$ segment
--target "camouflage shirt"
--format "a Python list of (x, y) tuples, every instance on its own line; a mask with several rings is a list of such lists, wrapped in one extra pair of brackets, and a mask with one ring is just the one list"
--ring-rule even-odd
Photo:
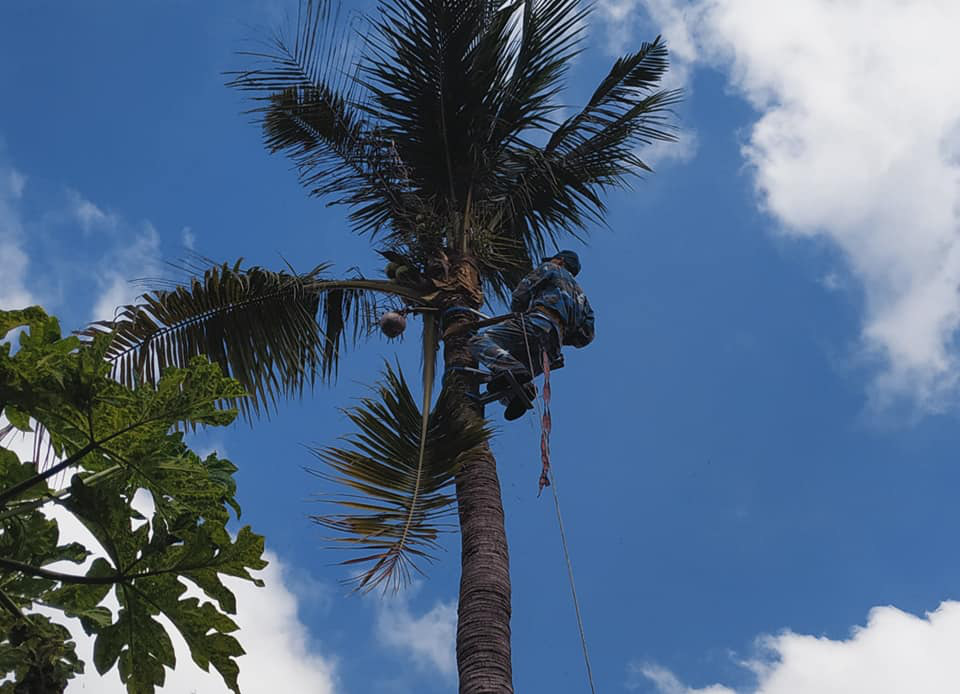
[(584, 347), (594, 339), (594, 314), (585, 294), (571, 273), (564, 268), (546, 261), (525, 277), (515, 289), (512, 296), (511, 311), (524, 313), (533, 310), (540, 306), (550, 309), (563, 318), (563, 344), (578, 347)]

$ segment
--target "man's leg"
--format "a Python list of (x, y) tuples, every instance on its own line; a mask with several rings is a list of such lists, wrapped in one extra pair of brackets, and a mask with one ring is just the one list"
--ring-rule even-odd
[[(489, 369), (493, 376), (487, 387), (487, 393), (502, 393), (501, 402), (506, 406), (505, 417), (509, 420), (517, 419), (525, 413), (536, 396), (536, 389), (530, 380), (541, 371), (541, 343), (543, 331), (528, 321), (523, 325), (520, 318), (513, 318), (472, 338), (470, 345), (474, 358)], [(525, 393), (522, 397), (514, 392), (508, 374), (521, 386)]]
[[(470, 342), (471, 354), (478, 362), (486, 367), (495, 375), (505, 372), (510, 372), (521, 382), (528, 382), (533, 376), (526, 364), (526, 346), (523, 332), (518, 319), (512, 318), (502, 323), (474, 336)], [(534, 337), (531, 333), (529, 340), (534, 342)], [(531, 343), (531, 355), (535, 345)]]

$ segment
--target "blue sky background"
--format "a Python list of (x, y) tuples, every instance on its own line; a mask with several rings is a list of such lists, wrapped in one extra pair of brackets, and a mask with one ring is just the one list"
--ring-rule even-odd
[[(784, 690), (742, 661), (798, 663), (782, 639), (769, 656), (758, 655), (756, 639), (766, 634), (823, 636), (849, 647), (852, 627), (866, 625), (871, 608), (888, 605), (921, 617), (959, 595), (960, 565), (955, 538), (960, 523), (957, 412), (952, 390), (954, 337), (950, 322), (938, 335), (946, 362), (903, 363), (894, 338), (872, 339), (902, 284), (880, 284), (855, 229), (800, 217), (745, 150), (768, 111), (792, 103), (789, 76), (775, 86), (754, 83), (745, 2), (720, 3), (730, 14), (712, 17), (704, 4), (603, 1), (589, 28), (587, 50), (574, 66), (565, 100), (579, 104), (610, 67), (609, 47), (652, 38), (660, 31), (686, 49), (678, 78), (689, 92), (678, 113), (687, 133), (696, 133), (682, 157), (656, 156), (657, 174), (610, 198), (609, 229), (596, 229), (582, 252), (582, 284), (597, 312), (597, 341), (586, 350), (567, 352), (567, 367), (554, 378), (554, 461), (598, 691), (710, 692)], [(225, 89), (223, 72), (246, 64), (234, 52), (296, 5), (264, 0), (66, 3), (38, 0), (6, 3), (0, 11), (0, 182), (0, 298), (40, 302), (73, 329), (103, 315), (102, 307), (138, 293), (126, 280), (168, 273), (162, 262), (182, 258), (188, 245), (211, 258), (280, 267), (284, 258), (303, 271), (324, 260), (374, 273), (379, 265), (367, 241), (349, 233), (343, 211), (307, 197), (286, 160), (266, 154), (240, 95)], [(199, 436), (198, 447), (220, 449), (238, 464), (244, 519), (266, 536), (309, 635), (308, 649), (334, 674), (330, 692), (455, 692), (449, 636), (460, 571), (456, 536), (428, 579), (399, 600), (347, 597), (336, 581), (345, 575), (307, 518), (320, 483), (302, 470), (313, 462), (303, 445), (329, 443), (349, 429), (337, 409), (363, 393), (385, 357), (397, 353), (411, 374), (418, 368), (415, 339), (398, 346), (373, 339), (344, 360), (338, 385), (284, 406), (268, 421)], [(538, 429), (529, 417), (501, 429), (495, 445), (503, 488), (513, 578), (515, 687), (518, 692), (588, 691), (551, 499), (536, 499)], [(942, 230), (944, 255), (952, 254), (956, 225)], [(249, 651), (270, 635), (241, 632)], [(910, 239), (910, 226), (877, 239)], [(204, 679), (197, 692), (224, 691)], [(807, 176), (814, 184), (826, 171), (813, 167)], [(741, 32), (732, 50), (723, 32)]]

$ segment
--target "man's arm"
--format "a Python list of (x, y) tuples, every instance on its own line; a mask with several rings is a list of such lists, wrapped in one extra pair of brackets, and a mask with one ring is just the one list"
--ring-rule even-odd
[(574, 331), (565, 336), (565, 343), (578, 348), (584, 347), (591, 343), (595, 336), (595, 319), (593, 310), (585, 294), (580, 293), (578, 297), (578, 312), (580, 315), (580, 319)]
[(525, 276), (513, 291), (510, 308), (512, 312), (524, 312), (529, 308), (533, 295), (533, 291), (540, 283), (546, 279), (549, 274), (549, 269), (545, 265), (541, 265)]

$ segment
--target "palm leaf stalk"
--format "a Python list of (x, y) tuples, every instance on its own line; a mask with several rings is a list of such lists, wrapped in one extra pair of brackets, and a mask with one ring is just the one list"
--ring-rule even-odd
[[(496, 464), (484, 437), (468, 448), (445, 448), (444, 408), (452, 407), (471, 432), (484, 429), (482, 414), (464, 395), (473, 388), (450, 367), (472, 366), (467, 333), (453, 329), (443, 341), (443, 388), (431, 414), (433, 331), (437, 314), (452, 306), (480, 308), (488, 297), (504, 298), (545, 249), (569, 235), (579, 238), (605, 219), (605, 193), (651, 171), (640, 155), (647, 144), (674, 140), (673, 110), (681, 94), (660, 87), (669, 62), (666, 46), (659, 37), (617, 60), (583, 107), (572, 108), (558, 100), (573, 57), (580, 51), (590, 8), (578, 0), (379, 0), (372, 14), (346, 13), (335, 0), (302, 0), (295, 33), (275, 36), (246, 55), (251, 67), (231, 74), (230, 85), (249, 95), (268, 150), (289, 156), (308, 193), (348, 207), (352, 229), (371, 238), (398, 270), (392, 280), (326, 278), (326, 265), (304, 275), (219, 265), (188, 286), (149, 293), (140, 304), (122, 309), (116, 320), (93, 329), (115, 331), (118, 378), (151, 381), (162, 368), (206, 352), (252, 393), (250, 416), (335, 374), (349, 324), (363, 334), (363, 318), (386, 300), (425, 314), (424, 398), (418, 409), (401, 376), (388, 371), (375, 398), (347, 413), (358, 429), (346, 448), (326, 449), (320, 456), (337, 482), (372, 500), (341, 499), (343, 513), (317, 518), (340, 535), (339, 545), (363, 548), (361, 586), (391, 585), (433, 541), (440, 480), (454, 480), (462, 543), (457, 653), (461, 692), (511, 692), (509, 562)], [(448, 329), (467, 319), (461, 315), (447, 322)]]

